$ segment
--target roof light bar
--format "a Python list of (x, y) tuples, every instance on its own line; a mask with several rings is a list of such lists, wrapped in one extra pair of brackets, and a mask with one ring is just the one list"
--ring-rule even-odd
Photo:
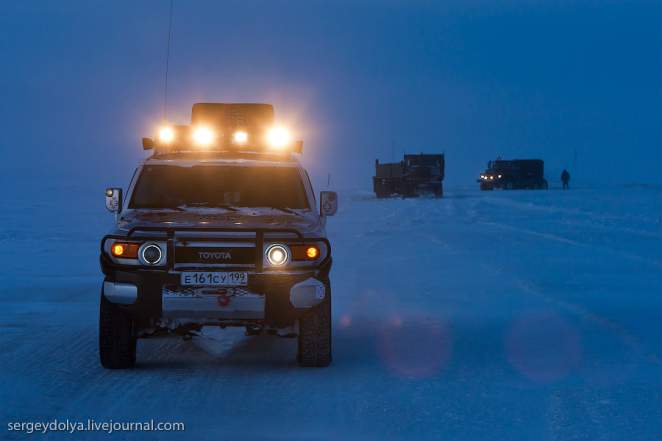
[(142, 144), (145, 150), (156, 148), (158, 152), (213, 151), (271, 152), (278, 153), (302, 153), (303, 141), (294, 141), (290, 131), (282, 126), (276, 126), (266, 130), (262, 129), (237, 129), (225, 135), (219, 126), (207, 125), (171, 125), (167, 124), (158, 128), (154, 138), (143, 138)]

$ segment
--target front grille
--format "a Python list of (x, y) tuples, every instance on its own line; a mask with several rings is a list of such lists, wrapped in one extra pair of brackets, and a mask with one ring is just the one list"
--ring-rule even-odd
[(257, 259), (255, 242), (220, 242), (208, 241), (204, 242), (190, 241), (179, 241), (175, 243), (174, 252), (174, 262), (176, 268), (189, 267), (254, 267)]
[(256, 259), (254, 247), (250, 248), (216, 247), (176, 247), (175, 254), (175, 262), (183, 264), (194, 264), (235, 265), (243, 265), (254, 264)]

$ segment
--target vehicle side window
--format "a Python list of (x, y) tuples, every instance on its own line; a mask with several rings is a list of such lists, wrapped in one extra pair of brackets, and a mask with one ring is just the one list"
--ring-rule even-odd
[(136, 177), (137, 177), (139, 173), (140, 167), (136, 167), (138, 168), (135, 168), (129, 183), (129, 185), (125, 194), (124, 195), (124, 202), (123, 206), (128, 207), (127, 203), (130, 199), (131, 195), (133, 191), (133, 188), (136, 182)]
[(304, 170), (302, 171), (306, 179), (307, 184), (307, 188), (310, 193), (312, 196), (312, 206), (315, 207), (317, 206), (316, 196), (309, 176), (307, 172), (307, 171)]

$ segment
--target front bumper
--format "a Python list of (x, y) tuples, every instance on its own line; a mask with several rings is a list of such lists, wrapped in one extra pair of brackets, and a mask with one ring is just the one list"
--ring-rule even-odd
[[(164, 318), (180, 318), (201, 321), (205, 319), (222, 320), (258, 320), (271, 325), (289, 325), (315, 305), (330, 299), (329, 273), (331, 266), (330, 244), (326, 238), (306, 238), (296, 230), (252, 229), (194, 228), (165, 229), (157, 227), (136, 227), (128, 232), (126, 236), (109, 235), (101, 240), (100, 266), (105, 276), (104, 294), (108, 300), (117, 304), (136, 319), (149, 321)], [(323, 259), (315, 266), (296, 266), (278, 270), (265, 267), (263, 250), (266, 242), (281, 242), (292, 244), (311, 242), (325, 242), (327, 251)], [(142, 241), (160, 241), (167, 247), (167, 261), (163, 267), (149, 267), (113, 261), (104, 248), (105, 239), (116, 239)], [(246, 286), (227, 288), (189, 288), (180, 285), (181, 273), (187, 271), (241, 271), (249, 274)], [(244, 256), (229, 262), (215, 262), (211, 264), (188, 260), (188, 251), (192, 248), (213, 251), (231, 251), (233, 256)], [(250, 254), (254, 255), (246, 261), (241, 260)], [(247, 253), (243, 249), (253, 249)]]
[(249, 273), (247, 286), (227, 288), (205, 287), (190, 288), (179, 286), (180, 273), (157, 270), (136, 269), (128, 270), (111, 269), (107, 271), (103, 286), (104, 296), (110, 301), (118, 304), (136, 319), (146, 320), (163, 318), (186, 319), (203, 322), (218, 320), (255, 320), (274, 325), (289, 325), (311, 308), (330, 298), (330, 286), (328, 276), (328, 269), (316, 268), (311, 270), (283, 273)]

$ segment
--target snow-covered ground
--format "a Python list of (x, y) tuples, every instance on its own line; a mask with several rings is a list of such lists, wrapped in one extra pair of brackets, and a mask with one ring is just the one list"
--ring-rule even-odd
[[(185, 421), (186, 434), (115, 434), (114, 439), (224, 439), (513, 440), (662, 440), (662, 206), (660, 189), (642, 187), (485, 193), (451, 189), (443, 200), (377, 200), (367, 192), (343, 192), (340, 211), (328, 227), (333, 246), (334, 363), (327, 369), (300, 369), (295, 364), (295, 341), (273, 337), (244, 337), (240, 331), (211, 331), (191, 341), (165, 338), (139, 341), (137, 369), (126, 371), (102, 370), (97, 360), (97, 313), (101, 277), (98, 267), (98, 241), (111, 222), (98, 189), (45, 185), (29, 194), (5, 195), (0, 212), (0, 395), (2, 401), (0, 437), (25, 440), (29, 435), (7, 432), (6, 422), (44, 420)], [(106, 439), (103, 433), (76, 434), (79, 439)]]

